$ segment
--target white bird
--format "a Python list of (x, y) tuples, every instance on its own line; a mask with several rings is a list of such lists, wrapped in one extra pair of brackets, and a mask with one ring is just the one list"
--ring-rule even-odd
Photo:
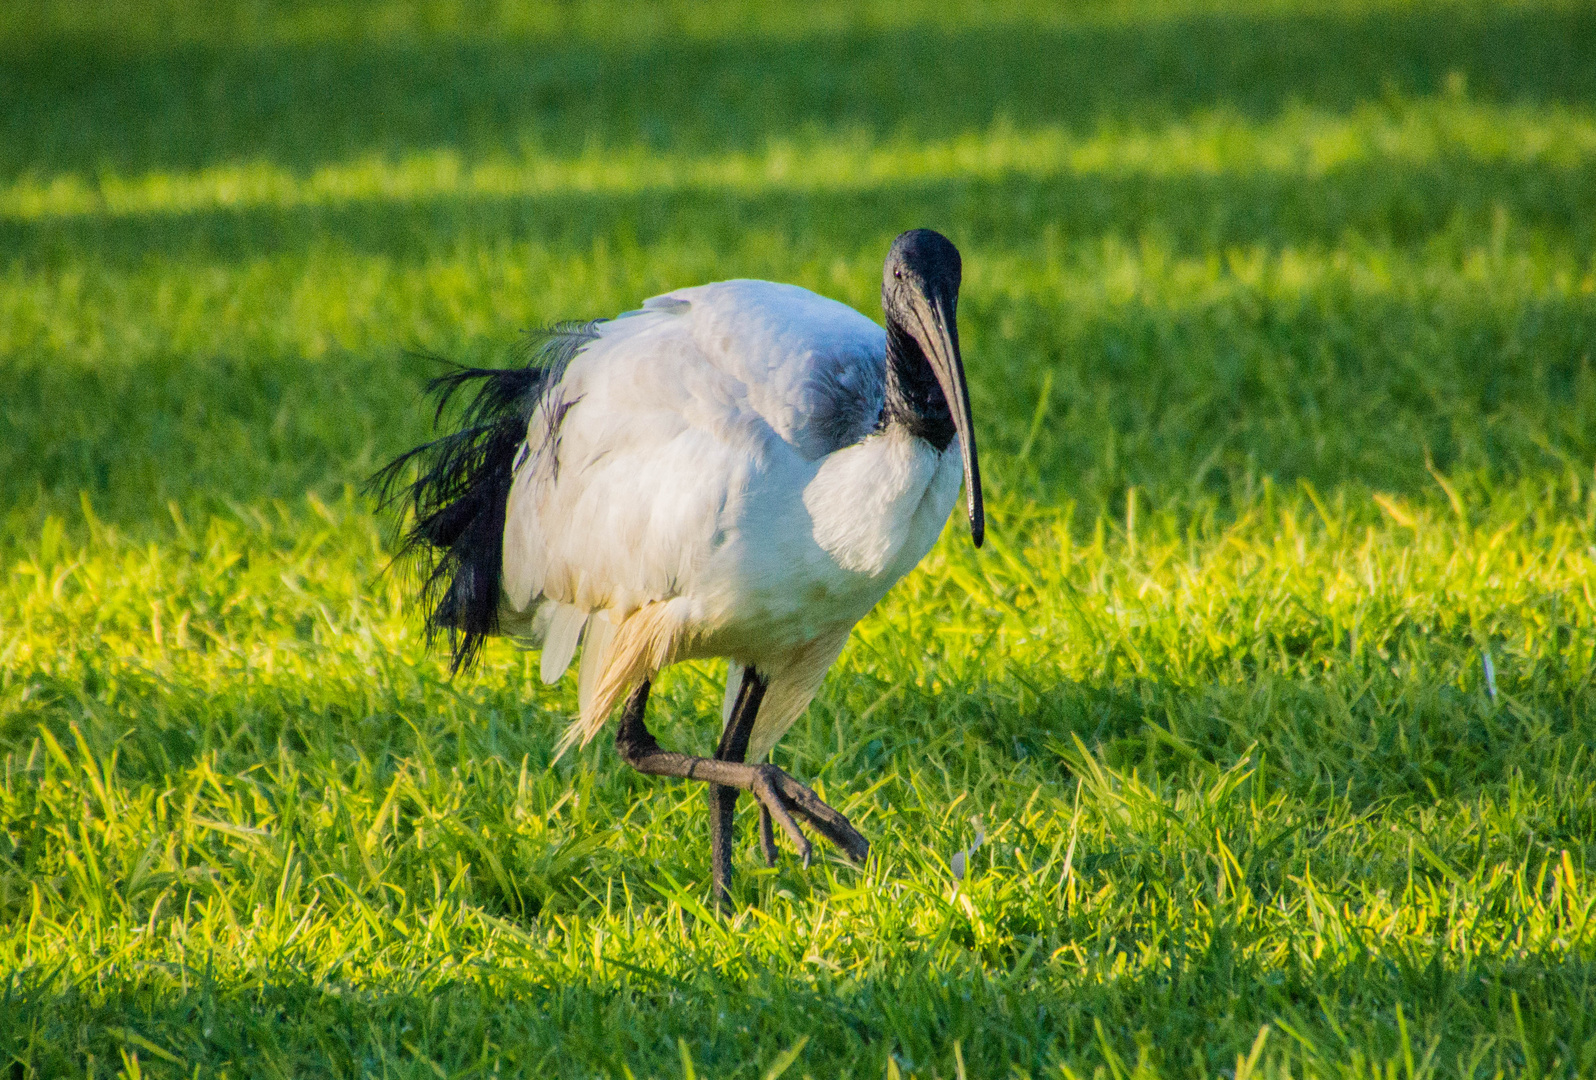
[[(440, 418), (451, 395), (472, 383), (478, 387), (460, 430), (401, 456), (376, 477), (386, 502), (406, 501), (413, 515), (405, 549), (424, 558), (428, 631), (448, 630), (456, 670), (471, 664), (486, 635), (503, 632), (540, 649), (543, 681), (560, 679), (581, 643), (579, 714), (562, 736), (559, 752), (592, 738), (624, 699), (615, 746), (628, 765), (647, 773), (710, 783), (713, 891), (717, 903), (728, 903), (733, 811), (739, 790), (752, 791), (761, 805), (761, 844), (767, 863), (775, 862), (774, 819), (808, 863), (811, 848), (796, 820), (802, 819), (857, 861), (869, 852), (866, 839), (808, 788), (763, 758), (810, 702), (856, 623), (930, 550), (955, 505), (962, 475), (974, 544), (984, 533), (980, 478), (955, 317), (962, 262), (952, 242), (923, 228), (897, 236), (884, 262), (884, 328), (839, 302), (791, 285), (741, 279), (674, 291), (612, 320), (559, 326), (545, 334), (530, 363), (516, 369), (458, 369), (435, 382)], [(703, 657), (729, 660), (722, 735), (713, 759), (662, 750), (643, 724), (651, 680), (668, 664)]]

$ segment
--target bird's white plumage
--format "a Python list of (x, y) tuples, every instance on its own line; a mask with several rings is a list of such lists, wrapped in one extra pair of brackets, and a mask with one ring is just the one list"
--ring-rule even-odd
[(588, 614), (571, 605), (559, 604), (553, 606), (548, 626), (542, 638), (542, 653), (540, 667), (540, 675), (544, 684), (552, 684), (563, 675), (575, 654), (580, 636)]
[(728, 708), (746, 665), (756, 666), (769, 682), (748, 752), (757, 761), (806, 707), (855, 623), (931, 548), (956, 500), (961, 474), (957, 441), (941, 452), (896, 426), (874, 431), (882, 409), (885, 378), (885, 331), (852, 308), (797, 287), (757, 281), (734, 281), (675, 291), (596, 329), (597, 337), (575, 356), (532, 420), (510, 494), (504, 536), (505, 623), (543, 641), (542, 677), (550, 681), (568, 666), (584, 624), (580, 717), (567, 741), (592, 737), (627, 686), (668, 662), (697, 657), (729, 658)]

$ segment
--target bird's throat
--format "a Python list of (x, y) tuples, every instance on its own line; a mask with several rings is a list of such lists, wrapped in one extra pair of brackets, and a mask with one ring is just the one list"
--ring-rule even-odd
[(946, 450), (956, 433), (953, 417), (945, 395), (930, 364), (917, 340), (889, 316), (887, 324), (886, 377), (885, 400), (880, 427), (899, 426), (928, 443), (939, 452)]

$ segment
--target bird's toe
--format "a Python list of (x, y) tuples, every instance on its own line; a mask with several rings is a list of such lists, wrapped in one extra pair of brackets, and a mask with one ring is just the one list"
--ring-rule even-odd
[(775, 766), (767, 764), (761, 767), (771, 787), (777, 791), (781, 800), (855, 862), (862, 862), (868, 854), (869, 842), (854, 829), (846, 817), (825, 803), (808, 787)]

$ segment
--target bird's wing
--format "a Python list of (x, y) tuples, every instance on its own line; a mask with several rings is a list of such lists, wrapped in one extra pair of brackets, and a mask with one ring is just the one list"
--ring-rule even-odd
[[(575, 356), (533, 414), (507, 502), (504, 536), (504, 589), (509, 607), (521, 613), (543, 599), (585, 613), (612, 609), (623, 615), (648, 602), (676, 595), (679, 583), (712, 542), (719, 514), (737, 478), (763, 453), (770, 429), (746, 405), (735, 381), (703, 360), (677, 312), (647, 311), (597, 326), (595, 339)], [(545, 676), (559, 677), (581, 623), (556, 609), (543, 638), (555, 658)]]
[(745, 387), (748, 405), (805, 460), (812, 461), (859, 441), (875, 427), (883, 406), (885, 379), (885, 330), (849, 306), (797, 286), (754, 280), (734, 280), (677, 291), (653, 302), (688, 303), (695, 342), (707, 361)]
[(506, 509), (503, 569), (508, 628), (543, 642), (542, 677), (550, 682), (563, 673), (585, 628), (581, 685), (585, 717), (620, 622), (647, 604), (690, 595), (695, 571), (706, 563), (724, 537), (723, 523), (736, 517), (737, 500), (755, 475), (792, 471), (796, 492), (816, 459), (867, 434), (880, 412), (884, 374), (884, 331), (848, 307), (792, 286), (742, 280), (689, 289), (649, 300), (642, 310), (593, 327), (594, 338), (572, 358), (559, 381), (546, 393), (530, 423)]

